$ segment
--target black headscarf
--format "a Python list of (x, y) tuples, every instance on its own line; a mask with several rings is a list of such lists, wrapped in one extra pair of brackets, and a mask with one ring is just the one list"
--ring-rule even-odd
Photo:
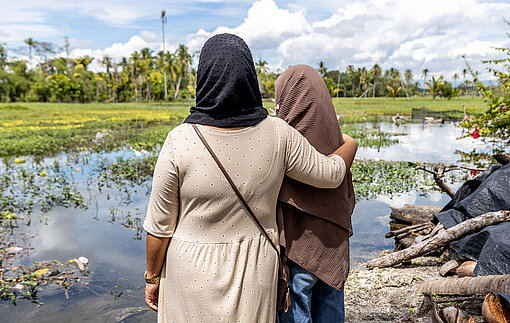
[(183, 122), (223, 127), (239, 127), (255, 125), (267, 117), (267, 111), (263, 106), (255, 69), (251, 52), (246, 43), (238, 36), (231, 34), (220, 34), (212, 37), (205, 42), (200, 54), (197, 76), (197, 85), (196, 106), (190, 109), (191, 114)]

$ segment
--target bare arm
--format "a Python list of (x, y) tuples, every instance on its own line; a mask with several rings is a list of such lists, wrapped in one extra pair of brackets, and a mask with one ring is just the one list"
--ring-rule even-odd
[(169, 243), (170, 238), (161, 237), (157, 237), (149, 233), (148, 232), (146, 242), (147, 266), (147, 277), (151, 277), (159, 275), (161, 271), (165, 258), (166, 250)]
[[(160, 153), (155, 169), (153, 179), (151, 195), (149, 202), (147, 213), (143, 226), (148, 233), (146, 238), (147, 278), (154, 278), (160, 275), (165, 260), (166, 252), (170, 239), (175, 229), (179, 213), (179, 184), (178, 169), (173, 160), (172, 140), (170, 134), (166, 140)], [(158, 311), (159, 282), (154, 283), (146, 283), (145, 292), (145, 300), (148, 306), (155, 311)]]
[(351, 137), (349, 135), (343, 134), (344, 144), (337, 149), (333, 154), (335, 154), (339, 156), (344, 160), (346, 167), (347, 170), (349, 170), (351, 166), (357, 151), (357, 144), (355, 140)]

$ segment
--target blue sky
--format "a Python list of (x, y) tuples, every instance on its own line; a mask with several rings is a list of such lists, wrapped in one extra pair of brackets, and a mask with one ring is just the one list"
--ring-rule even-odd
[[(400, 69), (412, 68), (416, 80), (420, 78), (422, 69), (428, 68), (431, 75), (445, 75), (449, 80), (454, 73), (461, 75), (465, 65), (462, 55), (466, 56), (476, 69), (484, 71), (479, 60), (496, 57), (493, 46), (510, 46), (510, 40), (506, 35), (510, 27), (503, 22), (504, 17), (510, 20), (510, 1), (456, 0), (338, 0), (294, 1), (260, 0), (256, 1), (212, 0), (167, 1), (101, 0), (64, 1), (58, 0), (22, 0), (14, 1), (0, 0), (0, 42), (6, 44), (11, 56), (27, 56), (27, 50), (22, 40), (31, 37), (36, 40), (53, 42), (62, 46), (64, 36), (70, 37), (72, 57), (90, 55), (98, 60), (105, 55), (118, 59), (144, 47), (148, 47), (156, 51), (161, 49), (161, 23), (159, 18), (162, 8), (167, 11), (166, 35), (168, 48), (173, 49), (180, 43), (186, 44), (192, 52), (197, 51), (208, 37), (218, 32), (233, 32), (244, 38), (252, 49), (254, 57), (265, 59), (273, 70), (300, 63), (316, 66), (319, 61), (324, 61), (327, 67), (344, 69), (350, 64), (369, 67), (376, 63), (385, 68), (394, 66)], [(97, 63), (94, 68), (101, 69)], [(41, 58), (35, 57), (34, 62)]]

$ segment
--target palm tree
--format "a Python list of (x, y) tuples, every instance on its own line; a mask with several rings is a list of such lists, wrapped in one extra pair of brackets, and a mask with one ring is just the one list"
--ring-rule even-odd
[[(107, 82), (113, 83), (111, 73), (110, 70), (112, 68), (112, 64), (113, 62), (112, 58), (108, 56), (104, 56), (101, 62), (101, 63), (106, 69), (107, 77), (108, 75)], [(111, 91), (109, 94), (109, 95), (111, 99), (112, 94)], [(111, 89), (113, 86), (113, 84), (112, 84)]]
[(319, 69), (318, 67), (318, 72), (321, 74), (322, 78), (325, 78), (327, 74), (327, 68), (324, 63), (325, 62), (321, 61), (318, 63)]
[(138, 99), (138, 89), (136, 81), (137, 76), (138, 72), (137, 68), (140, 57), (139, 53), (136, 51), (134, 52), (133, 52), (130, 58), (131, 68), (132, 83), (134, 84), (134, 88), (135, 100), (137, 103)]
[(264, 93), (264, 88), (263, 84), (264, 84), (263, 79), (266, 77), (264, 77), (267, 73), (268, 72), (267, 61), (260, 59), (259, 59), (255, 61), (256, 72), (259, 86), (261, 93)]
[(410, 100), (408, 92), (411, 83), (413, 78), (412, 70), (411, 69), (407, 69), (406, 71), (405, 69), (404, 76), (405, 82), (404, 91), (406, 94), (407, 99), (408, 101)]
[(338, 98), (338, 95), (341, 89), (340, 88), (340, 67), (338, 70), (337, 85), (335, 90), (336, 98)]
[(189, 66), (190, 66), (192, 62), (192, 58), (188, 51), (188, 48), (184, 45), (180, 44), (178, 49), (176, 53), (177, 59), (178, 64), (179, 78), (177, 82), (175, 91), (174, 95), (174, 99), (177, 99), (179, 92), (182, 79), (183, 75), (184, 75), (188, 72)]
[(36, 45), (38, 43), (31, 38), (28, 38), (23, 41), (28, 45), (29, 49), (29, 54), (30, 64), (32, 60), (32, 50)]
[(139, 75), (140, 85), (141, 89), (143, 84), (142, 76), (146, 81), (146, 100), (150, 100), (152, 95), (151, 79), (150, 74), (151, 70), (153, 70), (154, 66), (154, 58), (152, 55), (152, 51), (148, 48), (143, 48), (140, 52), (142, 58), (140, 61), (140, 67), (141, 71)]
[(456, 86), (456, 82), (459, 78), (458, 74), (456, 72), (453, 76), (454, 84), (454, 89)]
[(374, 84), (373, 97), (375, 98), (377, 83), (377, 79), (381, 76), (382, 72), (381, 67), (377, 64), (375, 64), (372, 68), (374, 79)]
[(359, 69), (360, 75), (360, 85), (362, 89), (364, 92), (358, 97), (360, 98), (368, 94), (369, 89), (372, 84), (370, 81), (372, 77), (372, 71), (368, 71), (365, 67), (361, 67), (363, 68)]
[(403, 87), (398, 86), (398, 81), (394, 80), (390, 80), (387, 86), (387, 89), (389, 93), (393, 100), (395, 100), (395, 98), (402, 88)]
[(437, 80), (433, 77), (432, 76), (432, 80), (428, 82), (426, 82), (427, 87), (431, 93), (433, 97), (434, 102), (436, 97), (436, 96), (440, 95), (441, 91), (441, 87), (442, 88), (444, 84), (443, 80), (443, 76), (440, 76)]
[(165, 54), (165, 31), (164, 27), (167, 22), (166, 14), (166, 10), (162, 10), (161, 13), (161, 17), (160, 17), (162, 24), (162, 42), (163, 54), (159, 57), (163, 60), (162, 64), (164, 80), (164, 97), (165, 101), (168, 100), (167, 79), (166, 68), (164, 60), (165, 57), (164, 52)]
[(428, 72), (429, 74), (429, 70), (428, 68), (424, 68), (422, 72), (424, 77), (424, 85), (422, 93), (424, 96), (425, 86), (426, 81), (427, 77)]
[(348, 65), (347, 70), (347, 74), (349, 78), (351, 81), (352, 98), (353, 96), (354, 98), (354, 86), (355, 70), (353, 65)]

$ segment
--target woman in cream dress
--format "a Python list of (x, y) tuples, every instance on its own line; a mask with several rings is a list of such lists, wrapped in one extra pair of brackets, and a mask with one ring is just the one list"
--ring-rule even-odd
[(147, 232), (147, 278), (157, 277), (146, 285), (146, 303), (158, 313), (158, 322), (274, 322), (276, 317), (276, 285), (278, 273), (277, 254), (242, 207), (231, 187), (190, 124), (196, 124), (251, 208), (274, 242), (278, 244), (276, 221), (276, 203), (284, 175), (316, 187), (333, 188), (340, 185), (355, 153), (356, 145), (353, 139), (345, 135), (346, 143), (329, 157), (319, 154), (305, 138), (281, 119), (269, 117), (262, 104), (251, 53), (243, 40), (234, 35), (222, 34), (213, 37), (206, 42), (201, 52), (198, 70), (197, 89), (197, 103), (184, 123), (170, 132), (161, 150), (154, 173), (152, 191), (144, 226)]

